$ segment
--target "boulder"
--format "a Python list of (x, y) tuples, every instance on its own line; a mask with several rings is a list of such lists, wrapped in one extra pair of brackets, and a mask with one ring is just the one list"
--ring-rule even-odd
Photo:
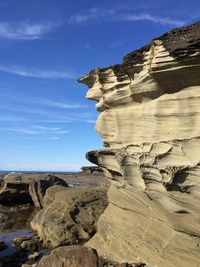
[(67, 186), (67, 183), (63, 180), (53, 175), (49, 174), (9, 174), (4, 177), (4, 179), (0, 181), (0, 203), (4, 205), (10, 205), (8, 206), (30, 203), (34, 203), (34, 206), (38, 208), (42, 208), (42, 200), (44, 196), (46, 191), (50, 186), (58, 184), (63, 186)]
[(44, 198), (44, 208), (37, 213), (31, 222), (31, 226), (34, 231), (36, 231), (45, 246), (49, 246), (54, 248), (61, 245), (75, 244), (80, 241), (88, 240), (96, 231), (96, 222), (107, 206), (107, 197), (106, 190), (101, 188), (82, 187), (74, 188), (67, 188), (60, 186), (53, 186), (48, 189)]
[(30, 237), (26, 236), (18, 237), (14, 238), (12, 242), (14, 246), (18, 249), (23, 249), (24, 251), (33, 252), (37, 251), (39, 247), (39, 240), (38, 236), (34, 235), (32, 236), (28, 236)]
[(96, 108), (100, 112), (96, 127), (104, 142), (105, 148), (101, 150), (88, 152), (87, 158), (102, 169), (111, 182), (108, 194), (109, 205), (98, 221), (97, 232), (86, 245), (96, 249), (99, 255), (103, 255), (118, 262), (144, 262), (149, 266), (169, 267), (173, 266), (180, 267), (185, 266), (189, 267), (198, 266), (200, 259), (199, 249), (200, 235), (200, 204), (200, 97), (200, 22), (181, 28), (175, 29), (155, 39), (148, 45), (131, 53), (124, 57), (123, 63), (93, 70), (79, 80), (90, 88), (86, 98), (97, 101)]
[(83, 247), (84, 246), (63, 246), (65, 247), (60, 247), (52, 251), (50, 255), (42, 258), (40, 262), (37, 267), (55, 267), (53, 266), (60, 267), (98, 267), (98, 257), (95, 250)]

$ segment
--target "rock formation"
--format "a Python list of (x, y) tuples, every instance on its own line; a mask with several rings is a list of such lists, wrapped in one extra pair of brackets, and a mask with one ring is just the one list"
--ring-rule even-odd
[(68, 187), (67, 183), (63, 180), (51, 174), (7, 174), (0, 182), (0, 204), (7, 205), (17, 205), (29, 203), (34, 203), (34, 206), (38, 208), (42, 208), (43, 204), (42, 205), (43, 198), (47, 189), (48, 188), (54, 185), (62, 185)]
[(63, 245), (76, 244), (79, 242), (87, 241), (96, 231), (96, 222), (107, 206), (107, 199), (106, 190), (101, 188), (82, 187), (74, 188), (66, 188), (62, 186), (52, 186), (47, 191), (43, 201), (44, 208), (36, 214), (31, 223), (32, 229), (37, 232), (44, 245), (53, 248)]
[[(98, 257), (96, 250), (76, 245), (78, 246), (65, 246), (57, 248), (51, 252), (51, 254), (47, 256), (42, 258), (42, 259), (37, 266), (38, 267), (49, 267), (53, 266), (60, 267), (147, 267), (145, 264), (141, 263), (130, 265), (127, 263), (118, 264), (116, 263), (107, 262)], [(26, 266), (27, 267), (31, 265)]]
[(85, 166), (81, 167), (81, 173), (88, 174), (99, 174), (100, 173), (101, 174), (102, 173), (102, 169), (96, 166)]
[(150, 266), (169, 267), (175, 266), (180, 267), (184, 266), (191, 267), (198, 266), (200, 259), (199, 249), (200, 227), (200, 103), (200, 22), (189, 26), (173, 30), (155, 39), (148, 45), (125, 56), (122, 64), (94, 70), (78, 80), (90, 87), (86, 98), (97, 101), (96, 109), (101, 112), (97, 121), (96, 128), (103, 139), (105, 149), (89, 152), (86, 156), (91, 162), (100, 166), (111, 181), (111, 186), (108, 192), (109, 204), (106, 210), (99, 220), (97, 233), (86, 245), (96, 249), (101, 256), (121, 262), (135, 263), (138, 259)]

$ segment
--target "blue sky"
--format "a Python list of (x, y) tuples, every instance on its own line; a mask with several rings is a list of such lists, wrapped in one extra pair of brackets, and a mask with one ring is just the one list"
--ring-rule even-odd
[(87, 88), (77, 82), (77, 78), (85, 74), (94, 68), (106, 66), (121, 62), (124, 55), (146, 44), (152, 39), (173, 28), (185, 25), (199, 19), (200, 2), (198, 0), (182, 1), (162, 0), (158, 1), (148, 0), (141, 1), (131, 0), (84, 1), (78, 0), (0, 0), (0, 144), (0, 170), (30, 170), (71, 171), (78, 170), (81, 166), (90, 164), (85, 159), (85, 153), (90, 150), (102, 148), (102, 141), (95, 131), (95, 121), (98, 115), (94, 108), (94, 103), (85, 99)]

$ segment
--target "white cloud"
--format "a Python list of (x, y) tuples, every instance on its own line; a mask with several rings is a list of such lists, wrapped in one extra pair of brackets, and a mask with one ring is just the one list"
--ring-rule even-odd
[(57, 136), (37, 136), (33, 135), (35, 136), (23, 136), (24, 139), (29, 140), (35, 140), (33, 141), (38, 140), (42, 140), (46, 141), (51, 140), (58, 140), (61, 138)]
[(111, 17), (116, 14), (116, 11), (111, 9), (109, 10), (97, 8), (92, 8), (86, 11), (81, 12), (70, 17), (71, 18), (67, 21), (70, 23), (81, 23), (93, 20), (97, 20), (101, 18), (102, 20), (102, 18), (106, 19), (105, 18), (110, 16)]
[[(34, 105), (59, 109), (73, 110), (76, 109), (87, 109), (88, 107), (89, 106), (78, 103), (66, 103), (45, 98), (35, 97), (31, 97), (31, 98), (14, 94), (10, 94), (10, 95), (6, 93), (0, 95), (2, 98), (2, 96), (6, 99), (7, 104), (5, 105), (0, 105), (0, 109), (3, 109), (15, 111), (20, 111), (34, 113), (39, 114), (48, 115), (47, 111), (42, 111), (34, 108), (34, 109), (27, 108), (27, 109), (21, 108), (22, 104), (29, 105)], [(17, 106), (19, 107), (13, 107), (12, 105), (13, 101), (16, 103), (20, 103), (21, 104)], [(11, 103), (11, 106), (8, 105), (8, 103)], [(84, 114), (86, 113), (82, 113), (82, 115)]]
[(149, 14), (141, 14), (137, 15), (123, 14), (125, 15), (121, 15), (121, 19), (127, 21), (150, 21), (156, 23), (162, 24), (165, 25), (169, 25), (182, 26), (186, 23), (183, 21), (174, 19), (167, 17), (163, 17), (153, 16)]
[(31, 40), (42, 39), (45, 34), (53, 30), (58, 24), (49, 24), (51, 23), (43, 24), (32, 24), (24, 22), (18, 23), (0, 22), (0, 38), (4, 39), (21, 40)]
[(0, 65), (0, 71), (2, 71), (8, 73), (14, 74), (19, 76), (35, 78), (53, 79), (62, 78), (66, 79), (69, 78), (75, 78), (76, 76), (72, 73), (62, 70), (43, 70), (26, 68), (18, 66), (12, 66), (14, 65), (8, 66)]
[(70, 132), (68, 130), (64, 130), (60, 128), (54, 129), (56, 128), (42, 127), (43, 126), (37, 127), (32, 126), (30, 127), (25, 127), (27, 128), (19, 127), (4, 127), (0, 128), (1, 131), (12, 132), (21, 134), (32, 135), (43, 135), (47, 136), (53, 134), (58, 135), (62, 134), (66, 134)]
[(44, 126), (36, 125), (32, 125), (31, 127), (36, 129), (43, 130), (53, 131), (57, 131), (61, 129), (59, 128), (52, 128)]
[(136, 11), (120, 10), (119, 8), (115, 10), (114, 8), (109, 10), (110, 9), (93, 8), (86, 11), (83, 11), (70, 17), (71, 18), (67, 21), (70, 23), (80, 23), (94, 21), (100, 21), (98, 22), (107, 21), (125, 21), (129, 22), (134, 21), (149, 21), (160, 24), (165, 25), (183, 26), (185, 23), (185, 21), (163, 16), (155, 16), (148, 13), (142, 13), (136, 14)]
[(96, 120), (86, 120), (85, 122), (94, 124), (95, 122), (96, 124)]
[(8, 132), (12, 132), (24, 134), (28, 134), (32, 135), (37, 134), (39, 133), (35, 131), (27, 128), (22, 128), (18, 127), (20, 128), (0, 128), (0, 130), (2, 130)]
[(64, 109), (74, 109), (87, 108), (87, 106), (80, 104), (68, 104), (48, 99), (37, 99), (35, 102), (35, 103), (40, 104), (46, 106), (57, 108)]

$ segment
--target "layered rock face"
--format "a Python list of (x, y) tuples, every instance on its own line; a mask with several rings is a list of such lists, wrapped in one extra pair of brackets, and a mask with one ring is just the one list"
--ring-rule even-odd
[(96, 107), (101, 113), (97, 121), (96, 128), (98, 132), (102, 137), (106, 148), (99, 151), (92, 151), (87, 154), (88, 159), (101, 167), (106, 175), (111, 181), (111, 186), (108, 193), (109, 206), (99, 220), (97, 233), (86, 245), (97, 249), (98, 253), (108, 258), (121, 262), (135, 262), (140, 259), (149, 266), (169, 267), (198, 266), (200, 259), (199, 249), (200, 227), (200, 103), (200, 22), (183, 28), (173, 30), (154, 40), (148, 45), (125, 56), (122, 64), (102, 69), (95, 69), (79, 80), (90, 87), (86, 98), (98, 101)]

